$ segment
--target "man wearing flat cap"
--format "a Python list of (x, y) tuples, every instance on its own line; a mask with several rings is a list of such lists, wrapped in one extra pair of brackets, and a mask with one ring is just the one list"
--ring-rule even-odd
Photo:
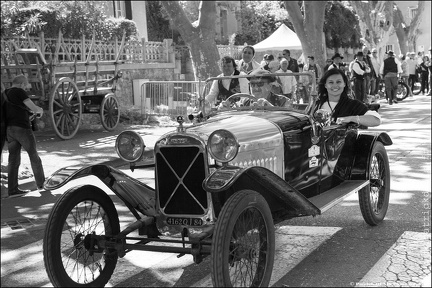
[(334, 68), (339, 69), (343, 71), (345, 70), (345, 66), (342, 61), (343, 58), (345, 58), (338, 53), (334, 53), (336, 54), (332, 56), (333, 63), (330, 65), (329, 66), (327, 70), (334, 69)]
[(394, 57), (394, 52), (390, 50), (386, 53), (389, 56), (383, 61), (383, 65), (381, 65), (380, 72), (382, 78), (384, 78), (385, 84), (386, 95), (388, 99), (390, 106), (394, 103), (398, 103), (396, 99), (396, 93), (398, 85), (398, 79), (400, 75), (403, 71), (401, 67), (401, 63)]
[(356, 53), (356, 58), (352, 66), (352, 77), (354, 80), (354, 91), (355, 99), (359, 100), (360, 101), (365, 102), (366, 94), (364, 82), (364, 77), (365, 73), (369, 73), (370, 69), (368, 68), (363, 60), (364, 55), (362, 51), (360, 51)]

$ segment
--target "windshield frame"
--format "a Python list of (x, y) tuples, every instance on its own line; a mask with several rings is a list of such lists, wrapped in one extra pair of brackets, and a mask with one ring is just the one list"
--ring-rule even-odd
[[(303, 72), (290, 72), (266, 73), (265, 76), (271, 76), (276, 77), (283, 76), (308, 76), (310, 82), (311, 88), (307, 107), (303, 110), (299, 110), (294, 108), (282, 107), (275, 107), (265, 106), (261, 107), (257, 106), (238, 107), (227, 111), (261, 110), (275, 110), (290, 111), (294, 111), (306, 114), (311, 115), (314, 106), (317, 99), (317, 85), (315, 76), (312, 71), (307, 71)], [(252, 78), (255, 77), (248, 74), (242, 75), (223, 76), (215, 77), (211, 77), (205, 80), (205, 84), (202, 89), (199, 90), (199, 101), (200, 111), (203, 111), (204, 116), (211, 114), (217, 113), (218, 111), (212, 109), (212, 113), (205, 113), (206, 109), (208, 110), (208, 108), (205, 108), (206, 102), (204, 93), (205, 93), (207, 87), (209, 87), (209, 83), (216, 80), (216, 81), (226, 79)], [(264, 75), (261, 75), (256, 78), (262, 77)], [(226, 110), (222, 112), (226, 112)]]

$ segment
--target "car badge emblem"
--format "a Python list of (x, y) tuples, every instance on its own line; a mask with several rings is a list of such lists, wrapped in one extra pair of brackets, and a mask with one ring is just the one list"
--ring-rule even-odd
[(318, 144), (318, 143), (320, 139), (320, 137), (316, 136), (312, 136), (311, 139), (312, 144), (314, 145)]
[(183, 127), (184, 120), (183, 116), (177, 116), (177, 119), (176, 119), (179, 124), (179, 127), (177, 128), (177, 132), (185, 132), (184, 125)]

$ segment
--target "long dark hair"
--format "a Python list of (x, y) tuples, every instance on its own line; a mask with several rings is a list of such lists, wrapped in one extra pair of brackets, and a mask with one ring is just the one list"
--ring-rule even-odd
[(246, 46), (242, 49), (242, 53), (247, 49), (251, 49), (254, 57), (255, 53), (255, 48), (254, 50), (253, 46), (248, 45)]
[(340, 75), (341, 75), (345, 84), (344, 90), (342, 92), (341, 97), (348, 97), (348, 85), (349, 85), (347, 76), (345, 74), (342, 70), (336, 68), (332, 68), (332, 69), (326, 71), (320, 80), (318, 84), (318, 102), (321, 107), (322, 103), (326, 102), (328, 98), (328, 93), (326, 87), (325, 88), (326, 81), (330, 76), (339, 74)]

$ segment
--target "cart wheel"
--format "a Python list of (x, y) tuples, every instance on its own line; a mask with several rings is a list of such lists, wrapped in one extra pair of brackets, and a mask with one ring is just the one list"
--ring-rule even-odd
[(100, 114), (101, 122), (103, 126), (106, 130), (110, 131), (114, 130), (117, 125), (118, 125), (120, 118), (120, 111), (118, 102), (114, 94), (111, 93), (106, 95), (105, 96), (102, 101), (101, 105)]
[[(97, 250), (97, 243), (92, 243), (91, 235), (115, 235), (119, 233), (119, 222), (117, 212), (111, 199), (102, 190), (93, 186), (87, 185), (69, 189), (66, 193), (61, 196), (54, 206), (49, 216), (44, 236), (43, 245), (44, 264), (50, 280), (55, 287), (74, 287), (81, 286), (104, 287), (109, 280), (117, 264), (118, 254), (114, 249)], [(93, 248), (97, 251), (91, 251), (89, 247)]]
[(79, 128), (82, 111), (82, 106), (81, 99), (78, 88), (74, 82), (69, 77), (63, 77), (56, 83), (50, 94), (49, 105), (50, 114), (53, 127), (57, 135), (62, 139), (66, 140), (74, 137)]
[(232, 195), (224, 205), (216, 222), (211, 251), (212, 258), (211, 267), (212, 282), (214, 287), (235, 287), (237, 286), (248, 287), (254, 286), (259, 287), (268, 287), (272, 272), (275, 250), (275, 234), (273, 221), (270, 209), (265, 199), (257, 192), (250, 190), (242, 190)]
[(384, 219), (388, 208), (390, 192), (390, 172), (388, 156), (382, 143), (377, 141), (374, 145), (372, 150), (368, 173), (369, 175), (370, 184), (359, 191), (359, 203), (364, 220), (371, 226), (375, 226)]

